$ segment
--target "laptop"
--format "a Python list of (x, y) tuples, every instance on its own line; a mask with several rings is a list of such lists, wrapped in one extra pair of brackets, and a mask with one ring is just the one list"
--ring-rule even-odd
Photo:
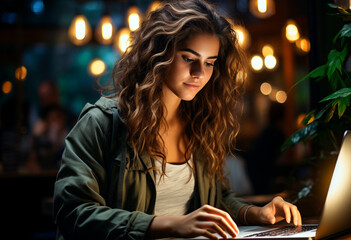
[[(319, 239), (335, 239), (336, 236), (342, 235), (351, 231), (351, 131), (345, 131), (341, 147), (332, 176), (320, 221), (319, 224), (304, 224), (301, 226), (297, 227), (287, 224), (278, 224), (270, 226), (239, 226), (240, 234), (234, 239)], [(229, 234), (227, 239), (230, 239)]]

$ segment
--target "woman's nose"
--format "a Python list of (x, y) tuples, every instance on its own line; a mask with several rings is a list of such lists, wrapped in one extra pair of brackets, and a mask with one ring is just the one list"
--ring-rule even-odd
[(190, 74), (192, 77), (199, 78), (203, 77), (204, 73), (204, 71), (203, 67), (200, 62), (194, 62), (191, 66)]

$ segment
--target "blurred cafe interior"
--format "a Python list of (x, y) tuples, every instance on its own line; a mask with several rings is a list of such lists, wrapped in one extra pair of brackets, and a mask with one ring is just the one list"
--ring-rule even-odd
[[(324, 188), (315, 187), (325, 185), (342, 137), (341, 133), (350, 123), (351, 80), (350, 27), (338, 34), (351, 19), (351, 0), (208, 0), (229, 18), (238, 36), (240, 47), (244, 49), (249, 64), (247, 72), (240, 75), (244, 88), (236, 155), (227, 158), (228, 185), (241, 197), (251, 200), (257, 204), (263, 204), (278, 193), (302, 207), (301, 212), (307, 216), (317, 213), (304, 205), (318, 196), (325, 194)], [(113, 66), (127, 48), (129, 34), (137, 29), (147, 13), (162, 5), (163, 1), (141, 0), (2, 0), (0, 10), (0, 92), (0, 181), (2, 226), (13, 236), (18, 235), (28, 239), (55, 239), (55, 226), (52, 219), (52, 204), (53, 186), (64, 146), (65, 136), (74, 125), (81, 110), (87, 102), (94, 103), (99, 97), (96, 80), (107, 81), (111, 79)], [(349, 91), (341, 95), (336, 95), (330, 100), (323, 99), (332, 93), (339, 93), (340, 89)]]

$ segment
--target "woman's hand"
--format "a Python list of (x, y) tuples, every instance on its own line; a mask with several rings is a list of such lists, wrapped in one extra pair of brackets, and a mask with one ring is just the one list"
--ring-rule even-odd
[(210, 239), (219, 239), (214, 233), (218, 234), (223, 238), (227, 238), (226, 232), (235, 238), (239, 231), (237, 226), (228, 213), (214, 207), (207, 205), (205, 205), (200, 208), (186, 215), (182, 216), (161, 216), (155, 217), (149, 228), (148, 237), (152, 238), (169, 237), (192, 237), (203, 236)]
[(274, 198), (271, 202), (262, 207), (254, 207), (248, 210), (248, 222), (251, 223), (251, 222), (261, 224), (274, 224), (285, 219), (287, 223), (291, 222), (296, 226), (301, 226), (302, 222), (300, 213), (296, 206), (283, 200), (283, 198), (278, 196)]

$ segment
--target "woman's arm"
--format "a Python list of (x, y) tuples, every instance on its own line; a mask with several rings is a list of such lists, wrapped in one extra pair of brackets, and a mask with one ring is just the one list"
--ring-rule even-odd
[(172, 237), (185, 238), (192, 237), (203, 236), (209, 239), (218, 239), (214, 234), (215, 233), (219, 234), (222, 238), (227, 238), (226, 232), (230, 234), (231, 236), (236, 237), (239, 231), (237, 226), (232, 219), (228, 213), (214, 207), (207, 205), (205, 205), (200, 208), (186, 215), (182, 216), (159, 216), (154, 218), (151, 224), (148, 232), (147, 237), (152, 239), (157, 238)]
[(285, 219), (287, 223), (293, 222), (292, 223), (297, 226), (302, 224), (301, 216), (298, 208), (294, 205), (288, 202), (284, 201), (282, 197), (279, 196), (274, 198), (271, 202), (262, 207), (253, 206), (253, 208), (249, 205), (241, 209), (240, 214), (240, 221), (246, 224), (251, 225), (274, 224)]
[(83, 116), (77, 123), (66, 138), (66, 147), (63, 155), (60, 169), (55, 183), (54, 198), (54, 218), (58, 228), (60, 238), (69, 239), (143, 239), (154, 216), (139, 212), (133, 212), (112, 208), (106, 205), (107, 182), (104, 161), (104, 153), (107, 153), (110, 145), (109, 140), (109, 131), (112, 118), (98, 108), (94, 108)]

